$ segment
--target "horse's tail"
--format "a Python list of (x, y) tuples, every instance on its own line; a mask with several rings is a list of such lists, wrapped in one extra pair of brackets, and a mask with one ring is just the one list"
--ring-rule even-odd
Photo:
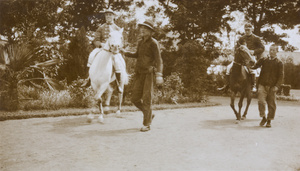
[(126, 85), (129, 83), (129, 79), (130, 75), (128, 74), (126, 70), (123, 72), (122, 73), (122, 80), (125, 86)]
[(130, 75), (127, 73), (125, 60), (124, 59), (120, 53), (117, 59), (114, 60), (119, 60), (121, 64), (122, 68), (121, 66), (121, 80), (124, 85), (127, 85), (129, 83)]

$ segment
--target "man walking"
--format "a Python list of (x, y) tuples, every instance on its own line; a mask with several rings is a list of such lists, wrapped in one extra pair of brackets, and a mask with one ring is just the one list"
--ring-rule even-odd
[(156, 78), (156, 84), (162, 84), (163, 82), (162, 74), (163, 68), (163, 62), (161, 56), (159, 44), (152, 36), (154, 30), (152, 21), (146, 21), (143, 23), (139, 24), (139, 29), (141, 36), (142, 40), (138, 42), (137, 51), (134, 53), (124, 52), (125, 56), (135, 58), (137, 59), (135, 71), (135, 79), (133, 87), (132, 99), (131, 100), (135, 106), (143, 112), (143, 125), (144, 125), (141, 129), (142, 132), (148, 131), (150, 130), (150, 126), (154, 117), (151, 107), (152, 105), (153, 90), (154, 82), (154, 74)]
[[(273, 43), (270, 47), (269, 55), (268, 57), (259, 59), (259, 60), (253, 68), (254, 69), (261, 67), (261, 72), (258, 81), (258, 106), (260, 114), (260, 117), (262, 117), (262, 119), (260, 123), (260, 126), (264, 126), (267, 121), (266, 127), (271, 127), (271, 120), (274, 120), (276, 108), (276, 93), (278, 90), (283, 81), (283, 73), (284, 73), (282, 61), (277, 58), (278, 46), (274, 44)], [(266, 108), (266, 104), (268, 107), (268, 112), (267, 119), (265, 115)]]

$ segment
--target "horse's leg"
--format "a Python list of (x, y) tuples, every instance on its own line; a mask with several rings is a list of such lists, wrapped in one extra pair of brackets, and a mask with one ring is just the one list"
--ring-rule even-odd
[(98, 122), (103, 123), (103, 119), (104, 121), (103, 116), (104, 112), (102, 104), (102, 99), (101, 97), (102, 95), (106, 90), (109, 85), (109, 83), (104, 83), (106, 84), (103, 84), (100, 86), (98, 91), (95, 96), (98, 101), (100, 114), (98, 118)]
[(100, 99), (102, 98), (98, 99), (99, 107), (100, 114), (98, 118), (98, 122), (103, 123), (103, 119), (104, 121), (103, 116), (104, 113), (102, 103), (102, 99)]
[[(116, 113), (119, 114), (121, 113), (121, 109), (123, 98), (123, 92), (119, 92), (118, 95), (119, 104), (118, 105), (118, 109)], [(124, 90), (124, 85), (122, 85), (122, 89)]]
[(107, 90), (107, 94), (105, 104), (104, 103), (105, 107), (104, 105), (104, 111), (108, 111), (111, 109), (109, 108), (111, 99), (113, 92), (113, 88), (109, 85)]
[(241, 92), (241, 94), (240, 99), (238, 104), (239, 108), (238, 117), (242, 120), (244, 119), (242, 118), (241, 117), (241, 112), (243, 104), (243, 101), (245, 96), (245, 92)]
[(232, 91), (231, 94), (231, 101), (230, 105), (233, 110), (235, 114), (237, 119), (237, 124), (239, 120), (238, 119), (238, 113), (235, 108), (235, 103), (234, 105), (235, 100), (236, 92)]
[(243, 118), (246, 119), (246, 117), (248, 110), (249, 107), (252, 99), (252, 94), (250, 89), (247, 93), (247, 104), (243, 115), (242, 118), (243, 120)]

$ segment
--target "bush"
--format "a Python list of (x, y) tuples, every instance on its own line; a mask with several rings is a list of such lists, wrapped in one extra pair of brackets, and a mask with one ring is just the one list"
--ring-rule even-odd
[(178, 73), (175, 72), (173, 73), (165, 79), (163, 87), (156, 89), (155, 90), (153, 101), (155, 103), (173, 103), (177, 104), (181, 99), (183, 99), (182, 91), (184, 87), (181, 79)]
[(37, 88), (35, 88), (31, 86), (21, 85), (23, 86), (19, 86), (18, 88), (19, 96), (20, 100), (29, 99), (35, 99), (35, 100), (39, 99), (40, 95), (41, 92), (42, 94), (42, 90)]
[(207, 52), (204, 48), (199, 42), (195, 41), (188, 41), (182, 46), (181, 51), (181, 56), (177, 59), (176, 64), (176, 69), (178, 73), (180, 73), (181, 78), (184, 84), (185, 89), (183, 93), (184, 96), (188, 97), (189, 95), (193, 96), (192, 100), (193, 99), (197, 101), (201, 101), (203, 96), (206, 89), (206, 88), (211, 86), (207, 84), (206, 76), (207, 77), (206, 71), (208, 66), (209, 66), (209, 61), (207, 56)]
[(91, 87), (86, 88), (80, 86), (84, 83), (84, 79), (78, 79), (74, 81), (73, 81), (71, 85), (67, 86), (69, 87), (67, 88), (72, 100), (70, 103), (70, 106), (73, 107), (92, 107), (96, 105), (96, 102), (94, 98), (94, 93)]

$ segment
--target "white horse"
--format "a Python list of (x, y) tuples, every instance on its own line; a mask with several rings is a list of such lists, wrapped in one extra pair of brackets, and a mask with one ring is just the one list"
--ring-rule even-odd
[[(104, 112), (102, 104), (102, 96), (105, 91), (107, 91), (107, 97), (105, 103), (107, 107), (110, 105), (110, 100), (113, 92), (113, 88), (109, 84), (116, 80), (115, 74), (113, 70), (113, 57), (120, 62), (121, 66), (121, 78), (120, 85), (122, 90), (124, 89), (124, 85), (128, 84), (129, 77), (126, 70), (126, 66), (125, 61), (119, 52), (120, 47), (122, 47), (122, 35), (123, 29), (120, 31), (115, 31), (111, 32), (107, 41), (102, 49), (97, 48), (92, 51), (90, 55), (95, 55), (90, 67), (89, 72), (89, 76), (91, 81), (91, 85), (96, 94), (95, 93), (95, 97), (98, 101), (99, 105), (100, 114), (97, 120), (102, 123), (103, 121), (103, 116)], [(116, 113), (120, 114), (121, 109), (121, 105), (123, 97), (123, 92), (119, 92), (119, 97), (118, 95), (119, 100), (118, 109)], [(87, 116), (87, 122), (91, 122), (94, 117), (93, 113)]]

